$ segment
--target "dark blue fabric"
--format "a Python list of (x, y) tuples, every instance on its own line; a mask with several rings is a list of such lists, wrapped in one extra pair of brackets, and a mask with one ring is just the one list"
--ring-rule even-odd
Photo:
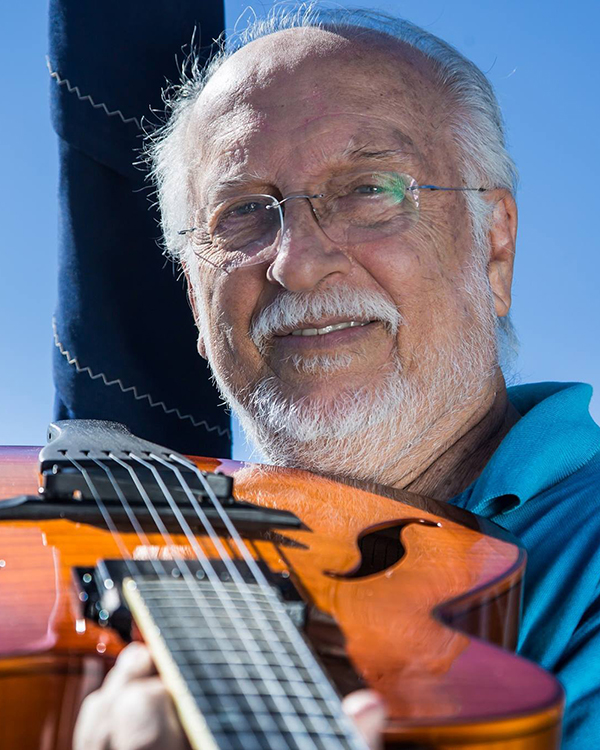
[(167, 81), (178, 81), (177, 59), (181, 64), (196, 28), (196, 42), (207, 48), (223, 29), (223, 3), (186, 0), (103, 0), (99, 4), (83, 0), (50, 0), (50, 59), (52, 120), (60, 141), (60, 223), (59, 300), (55, 323), (54, 375), (56, 390), (55, 418), (110, 418), (127, 424), (136, 434), (184, 452), (227, 457), (230, 453), (229, 419), (209, 378), (208, 368), (195, 349), (196, 334), (182, 281), (171, 263), (165, 261), (157, 244), (160, 235), (156, 209), (151, 206), (145, 173), (133, 163), (139, 159), (144, 118), (157, 122), (150, 109), (161, 109), (161, 91)]

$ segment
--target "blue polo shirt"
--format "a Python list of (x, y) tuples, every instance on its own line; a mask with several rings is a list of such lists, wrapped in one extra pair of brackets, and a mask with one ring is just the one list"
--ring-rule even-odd
[(528, 552), (523, 615), (518, 651), (556, 675), (566, 690), (567, 703), (563, 733), (563, 750), (593, 750), (600, 747), (600, 428), (591, 418), (588, 408), (592, 393), (591, 386), (583, 384), (539, 383), (509, 388), (509, 398), (522, 417), (506, 436), (477, 480), (451, 503), (492, 520), (520, 538)]

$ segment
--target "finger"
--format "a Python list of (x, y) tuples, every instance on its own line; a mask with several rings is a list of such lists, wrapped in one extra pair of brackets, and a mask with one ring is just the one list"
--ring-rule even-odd
[(371, 750), (378, 750), (383, 747), (382, 735), (385, 724), (386, 712), (383, 700), (377, 693), (369, 690), (360, 690), (347, 695), (342, 704), (344, 710), (353, 720)]
[(110, 741), (109, 745), (112, 750), (167, 750), (188, 750), (189, 746), (170, 696), (158, 675), (128, 683), (119, 694), (119, 700), (112, 707)]
[(124, 648), (119, 655), (113, 667), (109, 672), (104, 682), (102, 689), (105, 692), (113, 693), (122, 689), (125, 685), (133, 680), (139, 679), (155, 675), (156, 671), (152, 658), (148, 649), (144, 644), (137, 642), (133, 642)]
[(127, 685), (138, 680), (143, 681), (157, 673), (148, 650), (142, 643), (132, 643), (122, 651), (100, 688), (86, 697), (82, 704), (75, 727), (73, 745), (74, 750), (111, 750), (111, 733), (114, 725), (113, 708), (121, 700), (121, 693)]
[(104, 700), (99, 690), (88, 696), (83, 702), (76, 723), (73, 736), (73, 750), (109, 750), (110, 736), (110, 723), (106, 721)]

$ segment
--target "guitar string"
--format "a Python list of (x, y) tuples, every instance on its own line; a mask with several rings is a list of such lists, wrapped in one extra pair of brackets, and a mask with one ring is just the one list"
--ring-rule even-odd
[[(289, 621), (283, 605), (276, 595), (235, 526), (229, 517), (203, 473), (193, 462), (176, 454), (171, 454), (169, 458), (191, 470), (197, 477), (248, 567), (268, 598), (272, 601), (272, 607), (281, 625), (284, 629)], [(357, 732), (352, 722), (341, 709), (339, 697), (329, 681), (324, 675), (321, 666), (317, 663), (311, 650), (298, 630), (294, 628), (292, 635), (296, 652), (309, 673), (322, 698), (347, 736), (358, 739)], [(180, 473), (177, 473), (178, 479), (187, 494), (189, 487)], [(203, 512), (203, 525), (207, 528), (210, 522)], [(194, 497), (192, 504), (198, 514), (199, 507)], [(361, 738), (357, 747), (364, 748), (364, 743)], [(152, 456), (165, 464), (157, 455)]]
[[(238, 571), (210, 521), (203, 512), (198, 513), (199, 506), (189, 486), (178, 469), (154, 454), (150, 457), (178, 474), (178, 479), (208, 536), (215, 547), (228, 573), (247, 605), (249, 612), (260, 631), (264, 632), (266, 624), (271, 632), (270, 649), (283, 673), (290, 669), (290, 665), (281, 663), (280, 654), (276, 646), (287, 656), (284, 645), (260, 609), (256, 607), (256, 599), (249, 586)], [(246, 622), (236, 603), (225, 588), (215, 572), (215, 585), (216, 591), (225, 609), (238, 610), (238, 616), (230, 619), (242, 642), (251, 643), (253, 648), (245, 647), (256, 667), (265, 688), (275, 703), (279, 699), (283, 702), (285, 709), (279, 712), (285, 722), (292, 737), (299, 734), (299, 726), (290, 726), (289, 719), (293, 717), (299, 720), (297, 711), (286, 693), (277, 695), (268, 687), (267, 680), (272, 680), (277, 686), (281, 682), (268, 662), (260, 664), (254, 657), (254, 646), (260, 654), (260, 646)], [(171, 492), (155, 467), (132, 452), (132, 458), (151, 471), (185, 535), (197, 554), (201, 554), (210, 568), (214, 568), (199, 545), (189, 524), (182, 514)], [(301, 732), (314, 748), (318, 747), (314, 742), (305, 727), (299, 722)], [(303, 697), (296, 693), (295, 697), (301, 702)], [(239, 620), (241, 628), (237, 626), (235, 620)], [(262, 614), (261, 618), (257, 617), (257, 613)]]
[(135, 572), (135, 565), (132, 569), (132, 562), (130, 553), (121, 536), (97, 489), (86, 468), (81, 465), (78, 461), (69, 456), (69, 460), (82, 475), (97, 505), (110, 533), (118, 548), (123, 559), (124, 559), (130, 573)]
[[(187, 459), (181, 460), (177, 454), (171, 454), (172, 459), (192, 469), (202, 484), (205, 490), (228, 532), (234, 541), (245, 561), (252, 570), (255, 577), (270, 595), (274, 596), (271, 588), (263, 573), (259, 568), (241, 536), (229, 517), (201, 471), (195, 464)], [(329, 699), (333, 702), (332, 706), (339, 706), (339, 699), (329, 682), (323, 677), (320, 666), (316, 665), (315, 675), (320, 675), (320, 682), (326, 686)], [(297, 642), (302, 654), (311, 657), (309, 661), (313, 662), (313, 655), (299, 632)], [(277, 609), (278, 613), (282, 612), (281, 604)]]
[[(88, 471), (74, 459), (69, 457), (70, 461), (82, 474), (100, 510), (102, 516), (113, 538), (119, 549), (131, 576), (135, 580), (136, 575), (140, 576), (144, 575), (134, 559), (132, 559), (129, 551), (109, 512), (101, 498), (96, 486)], [(165, 565), (161, 564), (159, 560), (154, 560), (153, 565), (155, 571), (160, 578), (166, 578), (169, 576), (168, 571)], [(228, 727), (224, 727), (220, 718), (215, 712), (213, 712), (219, 724), (219, 730), (224, 736), (223, 742), (232, 747), (227, 736)], [(148, 538), (144, 532), (139, 522), (136, 517), (134, 528), (140, 540), (145, 539), (149, 542)], [(117, 495), (122, 503), (125, 498), (125, 503), (124, 507), (127, 514), (127, 506), (131, 512), (131, 516), (135, 518), (135, 514), (126, 499), (120, 487)], [(187, 582), (193, 597), (195, 593), (200, 593), (207, 610), (208, 604), (202, 592), (199, 592), (197, 586), (190, 586), (189, 581)], [(247, 730), (258, 743), (259, 739), (251, 726), (247, 726)], [(128, 468), (127, 465), (122, 462), (112, 453), (108, 457), (114, 460), (119, 464)], [(113, 475), (115, 491), (119, 481)], [(257, 744), (255, 750), (262, 750), (263, 745)], [(103, 466), (101, 462), (94, 460), (95, 462), (100, 464), (105, 471), (107, 467)], [(143, 535), (139, 536), (138, 529), (141, 529)], [(228, 750), (221, 743), (222, 750)], [(175, 545), (171, 545), (172, 550), (176, 550)], [(107, 474), (110, 481), (110, 469)], [(197, 604), (200, 608), (200, 604), (196, 601)], [(150, 549), (152, 545), (149, 544)], [(177, 560), (174, 561), (178, 564)]]
[[(268, 666), (257, 661), (256, 657), (263, 658), (260, 647), (245, 624), (241, 613), (236, 612), (237, 607), (227, 591), (211, 562), (202, 549), (164, 482), (154, 467), (132, 452), (128, 452), (129, 457), (149, 469), (152, 473), (184, 533), (222, 604), (223, 609), (242, 643), (251, 643), (254, 648), (247, 648), (248, 654), (259, 675), (262, 669), (270, 672), (269, 677), (277, 683), (277, 677)], [(175, 548), (174, 541), (166, 527), (133, 467), (111, 454), (114, 459), (128, 471), (165, 542)], [(186, 560), (182, 558), (178, 566), (198, 607), (205, 617), (211, 612), (210, 604), (201, 592), (203, 602), (197, 600), (198, 587)], [(265, 711), (265, 717), (270, 725), (262, 730), (268, 740), (268, 731), (274, 738), (286, 741), (275, 721), (271, 716), (272, 712), (260, 694), (255, 694)], [(219, 646), (223, 654), (227, 654), (227, 641), (218, 634), (220, 622), (214, 618), (215, 622), (211, 627), (207, 617), (207, 624), (216, 642), (225, 644)], [(298, 732), (298, 728), (290, 727), (287, 715), (280, 709), (280, 714), (292, 736)], [(265, 682), (265, 688), (277, 706), (279, 696), (270, 691)], [(293, 707), (288, 699), (286, 709), (293, 711)], [(246, 722), (249, 732), (255, 734), (251, 726)], [(233, 677), (239, 686), (243, 687), (238, 678)], [(238, 626), (239, 621), (246, 632)], [(248, 674), (250, 685), (252, 680)]]
[[(303, 668), (308, 670), (314, 684), (316, 675), (310, 673), (307, 667), (307, 658), (314, 664), (314, 657), (312, 653), (306, 646), (302, 637), (294, 626), (289, 630), (289, 616), (280, 600), (254, 561), (246, 545), (242, 541), (242, 547), (246, 558), (250, 557), (254, 568), (260, 573), (260, 577), (253, 576), (268, 603), (278, 612), (278, 619), (288, 638), (288, 642), (294, 647), (294, 651), (302, 663)], [(235, 566), (228, 565), (228, 569), (237, 586), (238, 590), (246, 602), (254, 620), (262, 631), (270, 631), (273, 642), (279, 642), (279, 636), (261, 608), (256, 606), (256, 597)], [(214, 527), (192, 493), (188, 484), (177, 467), (155, 454), (151, 454), (152, 458), (173, 471), (201, 522), (222, 557), (227, 554)], [(295, 688), (294, 697), (304, 706), (305, 712), (310, 713), (314, 699), (300, 693)], [(301, 642), (304, 647), (302, 654), (298, 652), (297, 641)], [(294, 665), (293, 669), (299, 679), (300, 684), (304, 683)], [(325, 680), (319, 667), (318, 674), (321, 680)], [(337, 707), (339, 707), (339, 700), (334, 692)], [(223, 508), (215, 494), (214, 500)], [(298, 687), (292, 682), (293, 688)], [(211, 498), (213, 505), (215, 501)]]
[[(172, 454), (171, 457), (192, 470), (200, 480), (211, 500), (235, 541), (243, 557), (266, 595), (274, 601), (277, 618), (282, 626), (290, 625), (281, 603), (275, 595), (270, 585), (255, 562), (246, 546), (202, 473), (195, 465), (181, 460), (179, 456)], [(226, 567), (243, 594), (245, 589), (250, 593), (250, 589), (240, 575), (236, 567), (231, 565), (231, 559), (221, 542), (212, 525), (196, 501), (186, 481), (182, 476), (178, 469), (155, 454), (151, 454), (151, 458), (158, 461), (176, 473), (179, 482), (192, 504), (197, 515), (219, 553)], [(152, 472), (160, 487), (163, 494), (169, 503), (182, 529), (187, 525), (188, 529), (184, 532), (196, 554), (198, 561), (207, 575), (206, 562), (212, 569), (212, 566), (204, 554), (199, 555), (197, 551), (203, 552), (187, 522), (180, 512), (174, 499), (155, 468), (132, 453), (128, 453), (130, 457), (138, 461)], [(69, 459), (82, 474), (118, 547), (130, 571), (132, 562), (129, 551), (124, 544), (118, 531), (91, 478), (85, 468), (73, 459)], [(124, 468), (129, 473), (145, 503), (166, 544), (176, 551), (173, 541), (145, 490), (134, 469), (113, 454), (109, 454), (109, 458)], [(98, 466), (105, 471), (132, 525), (141, 541), (149, 541), (126, 498), (120, 488), (117, 480), (107, 466), (101, 462), (95, 461)], [(321, 696), (328, 704), (332, 703), (331, 698), (335, 701), (331, 707), (334, 718), (339, 712), (339, 699), (330, 684), (326, 681), (319, 668), (318, 675), (312, 675), (314, 684), (322, 695), (322, 682), (327, 686), (329, 695)], [(175, 558), (175, 562), (189, 589), (198, 606), (201, 606), (196, 597), (198, 590), (193, 574), (184, 559)], [(300, 657), (309, 656), (309, 664), (302, 658), (305, 668), (312, 666), (313, 656), (300, 635), (296, 633), (304, 649), (305, 655), (297, 652)], [(222, 593), (232, 602), (213, 569), (214, 575), (210, 576), (214, 587)], [(249, 607), (256, 622), (264, 628), (265, 623), (277, 641), (278, 637), (266, 619), (263, 623), (258, 623), (255, 608)], [(349, 726), (338, 728), (347, 730), (343, 733), (347, 736), (350, 728), (350, 736), (356, 736), (356, 732), (348, 720), (341, 722)], [(152, 560), (156, 573), (168, 574), (165, 566), (160, 570), (159, 561)], [(288, 729), (293, 737), (298, 732), (298, 728), (291, 728), (288, 723)], [(306, 737), (315, 748), (314, 743), (303, 726)], [(295, 709), (290, 705), (294, 716), (298, 718)], [(230, 615), (234, 628), (240, 632)], [(255, 737), (257, 739), (251, 727), (247, 727)], [(273, 674), (273, 679), (278, 682), (277, 676)], [(260, 674), (260, 665), (256, 664), (257, 668)], [(302, 701), (303, 696), (295, 695)], [(282, 718), (286, 719), (285, 714), (281, 714)], [(253, 641), (255, 642), (249, 630), (248, 631)], [(282, 613), (286, 619), (282, 621)], [(274, 652), (279, 662), (278, 655)], [(315, 733), (320, 730), (315, 728)], [(307, 711), (310, 715), (310, 707)], [(138, 566), (134, 564), (136, 570)]]
[(153, 546), (131, 507), (122, 490), (112, 470), (104, 462), (97, 459), (93, 459), (96, 464), (105, 472), (120, 502), (123, 507), (130, 522), (142, 546), (147, 548), (150, 562), (156, 574), (159, 575), (164, 575), (164, 565), (161, 570), (160, 561), (151, 557), (150, 552)]

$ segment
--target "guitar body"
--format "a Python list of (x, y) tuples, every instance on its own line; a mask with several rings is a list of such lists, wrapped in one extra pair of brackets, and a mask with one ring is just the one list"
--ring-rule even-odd
[[(558, 683), (541, 669), (509, 652), (516, 644), (525, 553), (502, 531), (457, 508), (399, 491), (340, 482), (304, 472), (205, 459), (192, 459), (201, 469), (233, 476), (235, 498), (257, 506), (289, 511), (302, 521), (299, 526), (250, 535), (247, 542), (253, 557), (274, 572), (288, 576), (316, 614), (309, 618), (308, 634), (342, 693), (366, 684), (384, 695), (389, 711), (386, 746), (483, 750), (546, 750), (559, 747), (563, 697)], [(108, 528), (62, 518), (8, 519), (3, 514), (4, 500), (0, 502), (0, 746), (5, 750), (69, 750), (75, 715), (84, 696), (98, 685), (125, 643), (116, 631), (84, 617), (81, 591), (74, 583), (74, 568), (94, 567), (98, 560), (123, 558), (123, 549)], [(40, 482), (37, 448), (5, 448), (0, 451), (0, 498), (37, 495)], [(195, 557), (185, 534), (149, 533), (144, 541), (130, 530), (118, 536), (133, 560), (168, 560), (176, 556)], [(198, 531), (197, 541), (208, 558), (220, 558), (214, 542)], [(233, 559), (241, 557), (237, 548), (226, 535), (221, 539)]]

